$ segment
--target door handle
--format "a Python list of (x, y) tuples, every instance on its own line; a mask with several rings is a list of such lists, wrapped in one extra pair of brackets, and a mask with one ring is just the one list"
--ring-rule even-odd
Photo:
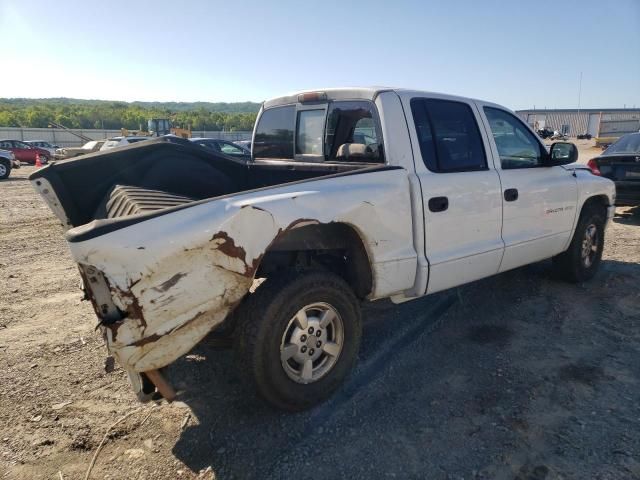
[(508, 202), (517, 200), (519, 195), (518, 190), (514, 188), (510, 188), (512, 189), (506, 189), (504, 192), (504, 200)]
[(430, 212), (440, 212), (444, 211), (448, 209), (449, 202), (447, 197), (434, 197), (429, 200), (428, 205)]

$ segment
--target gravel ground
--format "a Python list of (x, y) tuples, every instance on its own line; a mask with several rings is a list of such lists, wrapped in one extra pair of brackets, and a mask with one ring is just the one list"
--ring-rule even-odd
[(32, 167), (14, 171), (11, 178), (0, 183), (0, 479), (82, 479), (108, 427), (126, 414), (131, 414), (109, 431), (90, 478), (118, 479), (231, 478), (330, 478), (529, 479), (640, 479), (640, 211), (620, 208), (608, 235), (601, 272), (589, 283), (574, 286), (554, 279), (547, 261), (399, 306), (380, 301), (366, 306), (363, 344), (358, 367), (343, 389), (327, 403), (303, 414), (283, 414), (272, 410), (242, 389), (233, 368), (232, 353), (205, 342), (169, 368), (169, 377), (181, 392), (179, 402), (138, 405), (122, 370), (105, 371), (105, 348), (94, 329), (96, 320), (89, 303), (81, 301), (78, 276), (63, 239), (61, 227), (25, 179)]

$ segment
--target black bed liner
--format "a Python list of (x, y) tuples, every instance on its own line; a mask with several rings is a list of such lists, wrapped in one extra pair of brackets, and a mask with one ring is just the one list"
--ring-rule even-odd
[(195, 199), (185, 196), (177, 195), (167, 192), (126, 185), (116, 185), (111, 192), (105, 207), (104, 218), (118, 218), (138, 214), (147, 213), (180, 205), (192, 202)]

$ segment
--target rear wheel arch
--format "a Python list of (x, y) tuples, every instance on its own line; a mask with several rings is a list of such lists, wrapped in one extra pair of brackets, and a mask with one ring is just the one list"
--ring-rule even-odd
[(256, 278), (267, 277), (292, 268), (300, 269), (321, 267), (338, 275), (349, 284), (358, 298), (363, 299), (373, 291), (374, 282), (369, 253), (361, 236), (352, 225), (340, 222), (325, 223), (314, 223), (288, 230), (278, 236), (265, 252), (256, 272)]

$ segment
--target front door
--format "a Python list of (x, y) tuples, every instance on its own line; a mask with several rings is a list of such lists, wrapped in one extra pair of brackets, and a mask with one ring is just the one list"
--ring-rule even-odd
[(491, 134), (494, 158), (499, 158), (498, 170), (502, 186), (503, 204), (503, 219), (502, 236), (505, 246), (504, 256), (500, 266), (500, 271), (504, 271), (547, 258), (564, 251), (569, 243), (576, 213), (577, 199), (577, 181), (572, 172), (560, 166), (549, 167), (542, 164), (543, 159), (547, 154), (545, 148), (535, 133), (512, 113), (496, 106), (479, 103), (479, 108), (483, 112), (486, 127)]
[(502, 207), (499, 177), (491, 161), (487, 138), (482, 135), (478, 125), (478, 114), (474, 105), (465, 101), (434, 97), (406, 99), (405, 109), (412, 112), (414, 128), (410, 128), (414, 150), (416, 170), (422, 192), (425, 227), (425, 253), (429, 263), (428, 293), (436, 292), (497, 273), (504, 247), (501, 237)]

